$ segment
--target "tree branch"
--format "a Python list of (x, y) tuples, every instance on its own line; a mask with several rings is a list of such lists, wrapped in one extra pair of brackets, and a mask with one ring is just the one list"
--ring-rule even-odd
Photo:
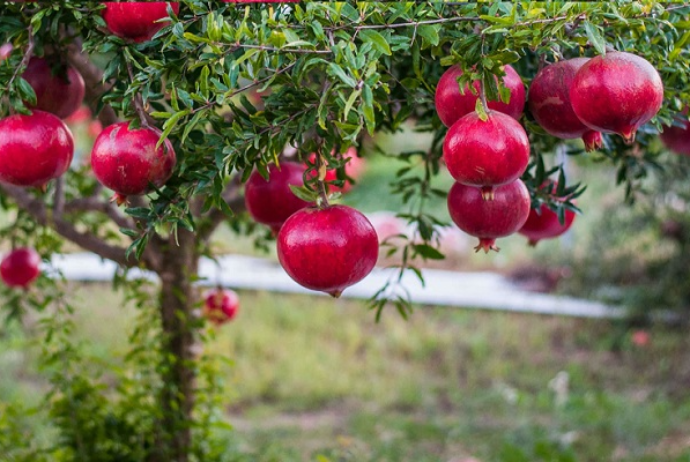
[[(51, 227), (60, 235), (87, 250), (93, 252), (106, 259), (111, 260), (125, 267), (139, 267), (140, 263), (133, 259), (127, 259), (125, 255), (126, 249), (113, 245), (94, 235), (78, 231), (74, 225), (66, 220), (61, 216), (53, 216), (46, 207), (43, 201), (33, 197), (23, 188), (0, 183), (0, 191), (11, 198), (25, 211), (35, 219), (38, 224)], [(145, 254), (143, 260), (149, 266), (156, 263), (157, 259)]]
[(90, 197), (72, 200), (65, 204), (64, 209), (65, 213), (70, 213), (87, 211), (98, 212), (106, 214), (114, 223), (120, 227), (131, 229), (135, 228), (135, 222), (128, 216), (121, 214), (118, 209), (113, 203), (101, 201), (95, 195), (94, 197)]

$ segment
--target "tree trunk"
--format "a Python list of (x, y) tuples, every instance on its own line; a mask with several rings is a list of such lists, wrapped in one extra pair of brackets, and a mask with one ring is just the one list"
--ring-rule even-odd
[(194, 331), (192, 311), (197, 299), (193, 283), (197, 275), (199, 258), (194, 234), (184, 230), (178, 230), (177, 239), (171, 237), (166, 245), (161, 246), (161, 266), (159, 273), (161, 280), (160, 305), (164, 336), (162, 373), (163, 387), (160, 398), (161, 412), (160, 421), (157, 427), (158, 434), (155, 454), (152, 460), (158, 462), (188, 462), (191, 445), (191, 427), (195, 390), (195, 374), (192, 348), (194, 341)]

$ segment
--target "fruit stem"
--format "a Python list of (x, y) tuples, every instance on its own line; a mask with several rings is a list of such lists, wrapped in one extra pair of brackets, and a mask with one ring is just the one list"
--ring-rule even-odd
[(486, 98), (485, 85), (484, 79), (482, 78), (480, 82), (480, 89), (479, 94), (482, 105), (485, 112), (488, 113), (489, 111), (487, 100)]
[(483, 186), (481, 189), (482, 199), (485, 201), (493, 201), (495, 196), (495, 191), (493, 186)]
[(319, 196), (319, 206), (324, 208), (329, 206), (327, 187), (325, 182), (325, 178), (327, 171), (326, 166), (321, 154), (321, 146), (319, 146), (319, 149), (315, 158), (315, 165), (317, 169), (318, 177), (317, 181)]
[[(141, 126), (145, 128), (149, 128), (147, 116), (148, 115), (144, 109), (143, 105), (143, 101), (140, 94), (137, 92), (133, 98), (133, 102), (135, 109), (140, 120)], [(131, 84), (134, 84), (134, 75), (132, 65), (130, 61), (126, 59), (126, 65)]]

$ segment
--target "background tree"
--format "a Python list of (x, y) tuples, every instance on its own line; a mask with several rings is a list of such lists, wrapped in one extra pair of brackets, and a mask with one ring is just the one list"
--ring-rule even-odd
[[(34, 245), (46, 258), (67, 240), (118, 264), (125, 271), (137, 267), (155, 272), (160, 278), (157, 315), (142, 310), (142, 324), (153, 337), (137, 332), (134, 345), (148, 344), (156, 354), (139, 356), (137, 367), (148, 367), (148, 383), (158, 402), (128, 421), (122, 413), (106, 411), (116, 401), (100, 396), (99, 383), (64, 371), (56, 377), (52, 413), (62, 432), (62, 444), (51, 453), (67, 460), (212, 460), (213, 450), (203, 445), (207, 422), (195, 408), (200, 367), (193, 346), (203, 333), (203, 323), (194, 317), (199, 257), (211, 254), (210, 237), (224, 221), (238, 234), (252, 234), (264, 244), (270, 235), (243, 215), (242, 185), (255, 168), (266, 175), (268, 165), (279, 162), (287, 145), (295, 148), (303, 161), (316, 151), (315, 170), (324, 165), (337, 172), (336, 185), (343, 185), (348, 147), (361, 147), (363, 138), (384, 131), (396, 132), (406, 123), (435, 136), (429, 151), (398, 153), (409, 165), (399, 171), (390, 191), (403, 197), (407, 208), (399, 214), (417, 227), (415, 234), (388, 243), (400, 252), (399, 271), (413, 269), (417, 260), (443, 258), (438, 249), (439, 231), (446, 223), (424, 210), (429, 197), (447, 194), (431, 186), (439, 171), (445, 132), (434, 107), (434, 89), (446, 67), (458, 63), (464, 72), (459, 84), (479, 80), (488, 100), (509, 99), (509, 92), (495, 80), (510, 63), (527, 84), (545, 63), (570, 57), (602, 55), (608, 48), (644, 56), (659, 72), (665, 85), (664, 105), (652, 124), (641, 128), (634, 143), (627, 145), (618, 137), (605, 135), (603, 148), (591, 156), (593, 161), (605, 161), (618, 166), (618, 182), (634, 200), (651, 168), (661, 170), (656, 132), (690, 101), (689, 6), (651, 2), (454, 4), (431, 2), (308, 2), (290, 5), (240, 5), (200, 0), (184, 0), (175, 11), (169, 6), (170, 21), (149, 40), (130, 41), (108, 32), (99, 2), (30, 3), (1, 1), (0, 42), (14, 46), (0, 66), (1, 115), (29, 112), (25, 103), (36, 97), (22, 74), (32, 56), (49, 56), (74, 67), (86, 82), (85, 100), (105, 126), (121, 121), (159, 127), (179, 156), (172, 179), (147, 196), (131, 196), (129, 205), (121, 209), (109, 201), (110, 194), (91, 175), (89, 165), (77, 165), (43, 191), (1, 183), (2, 206), (15, 220), (2, 234), (14, 243)], [(561, 141), (547, 135), (529, 116), (522, 117), (531, 142), (531, 164), (523, 177), (532, 195), (533, 207), (546, 203), (561, 215), (575, 206), (569, 201), (555, 201), (549, 191), (539, 188), (548, 175), (559, 175), (558, 196), (577, 197), (583, 187), (571, 184), (550, 157)], [(31, 295), (35, 307), (52, 307), (46, 327), (46, 345), (69, 345), (69, 309), (55, 288)], [(370, 301), (378, 316), (389, 300), (406, 316), (410, 308), (393, 279)], [(324, 195), (323, 175), (311, 171), (296, 194), (313, 201)], [(70, 355), (69, 348), (45, 351), (53, 367)], [(98, 415), (104, 411), (99, 432), (86, 432), (86, 416)], [(131, 398), (143, 390), (123, 379), (119, 392)], [(136, 284), (120, 279), (143, 306), (147, 302)], [(581, 144), (567, 143), (569, 155), (583, 153)], [(143, 402), (119, 400), (120, 410)], [(259, 101), (248, 98), (253, 91), (262, 96)], [(85, 420), (69, 419), (78, 412)]]

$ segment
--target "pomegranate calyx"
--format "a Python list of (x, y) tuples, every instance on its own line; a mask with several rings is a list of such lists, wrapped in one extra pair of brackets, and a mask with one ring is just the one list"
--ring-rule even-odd
[(493, 201), (495, 197), (495, 191), (493, 186), (484, 186), (481, 188), (482, 194), (482, 196), (483, 200), (488, 201)]
[(589, 130), (582, 135), (582, 139), (585, 145), (586, 152), (590, 152), (596, 150), (601, 149), (602, 145), (602, 137), (600, 132), (592, 130)]
[(125, 205), (129, 205), (129, 201), (127, 196), (119, 193), (116, 193), (111, 197), (110, 202), (114, 202), (119, 206)]
[(334, 298), (340, 298), (341, 294), (342, 294), (342, 290), (335, 290), (337, 291), (329, 292), (329, 294)]
[(476, 253), (482, 250), (487, 254), (491, 251), (499, 252), (500, 248), (495, 245), (495, 239), (485, 238), (480, 238), (478, 245), (474, 247), (475, 253)]

